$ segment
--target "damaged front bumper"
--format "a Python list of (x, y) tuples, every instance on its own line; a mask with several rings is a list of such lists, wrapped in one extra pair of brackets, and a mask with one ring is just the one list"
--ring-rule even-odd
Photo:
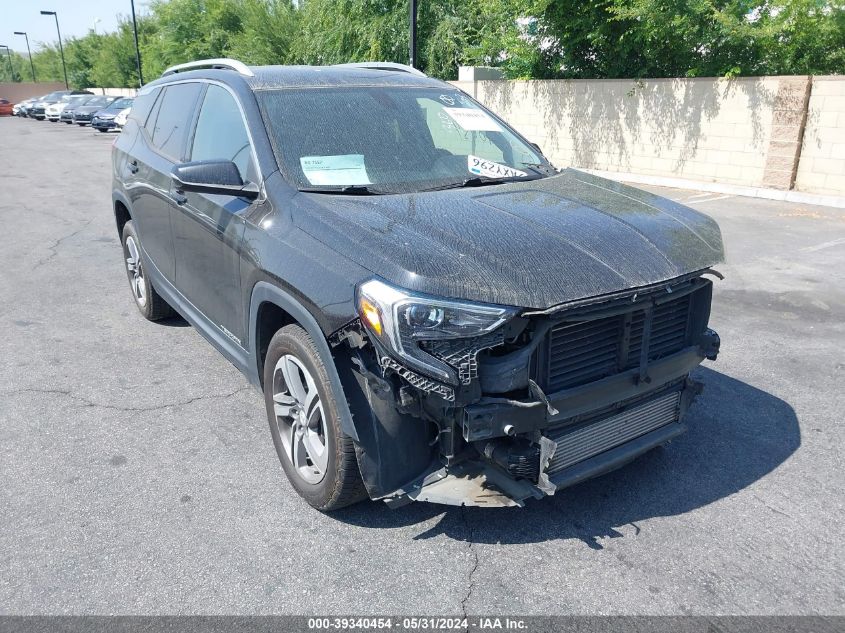
[[(664, 444), (685, 432), (683, 416), (702, 387), (701, 383), (683, 377), (643, 396), (611, 404), (603, 409), (569, 414), (580, 409), (573, 398), (571, 411), (556, 393), (549, 401), (563, 407), (562, 412), (543, 420), (526, 416), (524, 408), (505, 405), (483, 405), (486, 419), (504, 422), (506, 428), (516, 421), (534, 429), (486, 441), (473, 442), (480, 458), (467, 460), (453, 466), (436, 469), (407, 488), (385, 498), (392, 505), (415, 500), (457, 505), (500, 507), (521, 506), (527, 498), (539, 498), (618, 468), (654, 448)], [(477, 410), (469, 415), (476, 419)]]
[(355, 351), (351, 366), (369, 410), (358, 409), (359, 465), (370, 495), (395, 506), (414, 501), (495, 507), (520, 506), (529, 498), (539, 498), (615, 469), (685, 432), (684, 415), (702, 386), (688, 376), (705, 358), (716, 359), (720, 344), (718, 335), (707, 327), (712, 289), (710, 281), (697, 277), (651, 293), (634, 294), (564, 312), (523, 319), (497, 346), (480, 345), (470, 358), (473, 379), (462, 385), (444, 385), (404, 368), (361, 329), (352, 327), (335, 338), (335, 346), (346, 340)]

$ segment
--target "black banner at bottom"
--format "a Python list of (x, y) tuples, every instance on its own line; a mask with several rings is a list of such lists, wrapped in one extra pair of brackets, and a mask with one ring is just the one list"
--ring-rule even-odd
[(183, 633), (320, 633), (334, 631), (433, 632), (486, 632), (509, 631), (517, 633), (825, 633), (845, 633), (845, 616), (515, 616), (496, 615), (482, 616), (332, 616), (7, 616), (0, 616), (0, 633)]

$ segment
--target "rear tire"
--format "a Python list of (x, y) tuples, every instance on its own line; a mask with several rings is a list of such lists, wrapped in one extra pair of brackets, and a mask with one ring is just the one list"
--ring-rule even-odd
[(124, 226), (122, 234), (122, 241), (124, 257), (131, 291), (136, 305), (143, 316), (150, 321), (156, 321), (173, 316), (175, 312), (171, 306), (159, 295), (145, 271), (146, 263), (142, 256), (141, 244), (136, 232), (132, 221), (128, 221)]
[(310, 336), (299, 325), (287, 325), (274, 335), (269, 345), (264, 366), (264, 384), (265, 402), (272, 438), (281, 464), (292, 486), (313, 507), (324, 512), (332, 511), (368, 498), (359, 470), (353, 440), (342, 432), (336, 398), (333, 392), (326, 368)]

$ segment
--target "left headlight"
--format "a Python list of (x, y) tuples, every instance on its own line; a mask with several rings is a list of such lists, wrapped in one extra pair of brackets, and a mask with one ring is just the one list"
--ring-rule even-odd
[(456, 372), (447, 364), (424, 351), (418, 344), (422, 341), (471, 338), (492, 332), (503, 325), (517, 314), (518, 310), (510, 307), (457, 301), (412, 293), (374, 279), (361, 284), (357, 289), (356, 303), (358, 314), (370, 333), (391, 352), (410, 367), (443, 381), (457, 384)]

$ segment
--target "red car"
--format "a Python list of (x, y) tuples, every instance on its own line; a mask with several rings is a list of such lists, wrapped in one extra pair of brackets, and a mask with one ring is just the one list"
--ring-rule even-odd
[(0, 116), (12, 116), (13, 105), (11, 102), (5, 99), (0, 99)]

